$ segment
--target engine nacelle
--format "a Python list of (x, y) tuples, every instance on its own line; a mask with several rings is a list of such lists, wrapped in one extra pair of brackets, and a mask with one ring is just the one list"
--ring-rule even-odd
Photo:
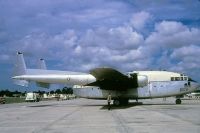
[(138, 87), (143, 87), (148, 85), (148, 77), (143, 75), (137, 75), (138, 85)]

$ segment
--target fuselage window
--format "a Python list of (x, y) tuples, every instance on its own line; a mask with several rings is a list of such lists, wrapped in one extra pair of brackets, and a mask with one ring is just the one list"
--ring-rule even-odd
[(175, 77), (175, 81), (180, 81), (180, 77)]
[(184, 80), (187, 80), (187, 77), (184, 77)]

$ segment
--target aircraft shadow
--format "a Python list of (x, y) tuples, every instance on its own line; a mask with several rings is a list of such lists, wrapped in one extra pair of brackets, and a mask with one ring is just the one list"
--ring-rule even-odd
[[(120, 109), (124, 109), (137, 106), (147, 106), (160, 105), (158, 106), (163, 105), (175, 105), (177, 104), (169, 103), (154, 103), (156, 104), (150, 103), (144, 103), (144, 104), (141, 102), (132, 102), (126, 105), (114, 106), (116, 105), (111, 105), (111, 110)], [(108, 105), (103, 105), (105, 106), (102, 106), (101, 110), (108, 110)]]
[(56, 106), (56, 104), (44, 104), (40, 105), (29, 105), (26, 107), (45, 107)]
[[(144, 105), (143, 104), (142, 102), (133, 102), (135, 103), (130, 103), (126, 105), (122, 105), (116, 106), (112, 104), (111, 106), (111, 110), (120, 109), (124, 109), (136, 106)], [(101, 110), (106, 110), (104, 109), (108, 110), (108, 105), (103, 105), (105, 106), (102, 106)]]

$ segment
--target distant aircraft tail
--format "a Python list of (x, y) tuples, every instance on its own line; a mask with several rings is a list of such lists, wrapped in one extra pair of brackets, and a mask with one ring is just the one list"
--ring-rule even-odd
[[(17, 56), (16, 61), (14, 67), (15, 65), (14, 70), (14, 76), (25, 75), (26, 73), (26, 68), (27, 70), (23, 55), (21, 52), (17, 52)], [(14, 80), (14, 83), (18, 85), (24, 86), (28, 86), (28, 81), (24, 80)]]

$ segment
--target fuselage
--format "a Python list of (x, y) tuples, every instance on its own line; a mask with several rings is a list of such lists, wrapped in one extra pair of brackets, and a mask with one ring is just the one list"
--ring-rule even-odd
[(138, 82), (139, 86), (137, 88), (133, 88), (121, 90), (120, 91), (116, 90), (105, 90), (100, 88), (96, 86), (85, 86), (75, 85), (73, 86), (75, 94), (81, 97), (99, 99), (106, 99), (109, 93), (112, 94), (112, 98), (115, 99), (120, 98), (135, 99), (156, 98), (163, 97), (176, 96), (184, 94), (195, 91), (199, 86), (200, 85), (196, 82), (192, 80), (187, 76), (183, 74), (173, 72), (163, 71), (134, 71), (132, 72), (128, 72), (127, 75), (130, 76), (134, 74), (138, 74)]

